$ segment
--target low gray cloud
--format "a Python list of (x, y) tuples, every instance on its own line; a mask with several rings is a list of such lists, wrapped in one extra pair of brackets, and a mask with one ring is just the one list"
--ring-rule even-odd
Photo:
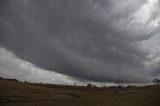
[(128, 82), (147, 82), (154, 77), (151, 73), (156, 72), (158, 75), (158, 72), (154, 70), (156, 66), (152, 65), (158, 63), (160, 60), (156, 60), (160, 57), (155, 50), (160, 50), (159, 45), (160, 40), (156, 39), (159, 34), (160, 13), (159, 12), (159, 1), (155, 0), (147, 0), (149, 1), (141, 0), (121, 0), (118, 2), (115, 0), (104, 0), (100, 1), (96, 0), (46, 0), (48, 1), (40, 0), (14, 0), (16, 1), (2, 0), (0, 7), (0, 42), (1, 46), (13, 52), (18, 57), (46, 70), (53, 71), (81, 80), (87, 80), (105, 82), (125, 83)]

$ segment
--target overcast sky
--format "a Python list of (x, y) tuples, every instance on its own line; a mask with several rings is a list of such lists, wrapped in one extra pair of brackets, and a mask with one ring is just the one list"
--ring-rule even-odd
[(16, 78), (23, 81), (26, 80), (34, 82), (61, 83), (60, 84), (78, 82), (97, 82), (120, 83), (150, 83), (153, 78), (160, 78), (160, 8), (160, 0), (83, 0), (1, 0), (0, 3), (0, 77), (12, 78)]

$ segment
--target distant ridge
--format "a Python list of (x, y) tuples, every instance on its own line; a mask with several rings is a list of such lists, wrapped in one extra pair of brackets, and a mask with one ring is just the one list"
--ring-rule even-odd
[(6, 80), (11, 81), (20, 82), (16, 79), (8, 78), (4, 78), (0, 77), (1, 80)]

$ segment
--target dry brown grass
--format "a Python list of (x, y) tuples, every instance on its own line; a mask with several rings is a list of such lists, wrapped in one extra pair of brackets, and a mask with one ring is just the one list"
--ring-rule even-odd
[(129, 88), (122, 89), (118, 88), (104, 88), (106, 89), (94, 88), (79, 87), (67, 86), (49, 85), (33, 84), (29, 84), (13, 81), (9, 81), (1, 79), (0, 80), (0, 106), (160, 106), (160, 87), (150, 86), (147, 87)]

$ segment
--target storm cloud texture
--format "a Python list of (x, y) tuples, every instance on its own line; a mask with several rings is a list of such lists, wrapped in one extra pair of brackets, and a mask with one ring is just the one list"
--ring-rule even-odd
[[(47, 76), (48, 80), (52, 80), (57, 78), (56, 74), (50, 77), (42, 71), (49, 73), (47, 74), (54, 73), (59, 73), (65, 75), (65, 77), (58, 77), (62, 82), (69, 77), (81, 81), (109, 82), (118, 83), (140, 83), (149, 82), (154, 78), (160, 77), (160, 10), (160, 0), (83, 0), (1, 0), (0, 3), (0, 73), (1, 76), (11, 77), (15, 76), (20, 79), (32, 79), (37, 75), (41, 74), (36, 80), (42, 81), (42, 77)], [(37, 66), (38, 70), (39, 74), (32, 74), (30, 73), (37, 70), (32, 68)], [(23, 62), (30, 65), (22, 65)]]

